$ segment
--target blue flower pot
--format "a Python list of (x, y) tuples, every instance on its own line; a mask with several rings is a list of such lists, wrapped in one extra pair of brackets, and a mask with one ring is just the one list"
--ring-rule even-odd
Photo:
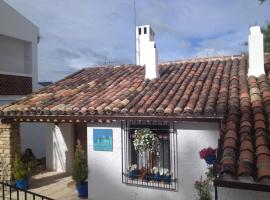
[(76, 184), (76, 186), (78, 193), (79, 197), (88, 197), (88, 184), (89, 183), (86, 182), (82, 183)]
[(167, 176), (163, 176), (162, 178), (165, 183), (170, 183), (171, 181), (171, 175)]
[(139, 170), (132, 170), (134, 171), (130, 171), (128, 174), (128, 177), (132, 179), (138, 178), (140, 175), (140, 174)]
[(215, 161), (216, 159), (216, 155), (207, 155), (205, 158), (206, 163), (210, 165), (212, 165)]
[(152, 177), (153, 180), (157, 181), (161, 181), (161, 177), (159, 173), (155, 174), (153, 174)]
[(16, 187), (20, 189), (25, 190), (28, 188), (28, 180), (26, 179), (20, 179), (15, 181), (16, 183)]

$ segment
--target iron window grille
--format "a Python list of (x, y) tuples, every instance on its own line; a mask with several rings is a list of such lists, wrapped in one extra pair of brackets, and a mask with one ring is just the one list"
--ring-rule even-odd
[[(122, 131), (121, 141), (122, 145), (122, 182), (128, 185), (155, 188), (169, 190), (178, 190), (178, 181), (177, 179), (178, 175), (177, 132), (174, 127), (174, 123), (164, 122), (135, 121), (134, 121), (124, 121), (121, 123)], [(153, 152), (144, 152), (140, 154), (139, 152), (135, 150), (133, 143), (135, 136), (135, 131), (143, 128), (149, 128), (153, 133), (157, 134), (159, 139), (159, 143)], [(131, 170), (131, 166), (133, 166)]]

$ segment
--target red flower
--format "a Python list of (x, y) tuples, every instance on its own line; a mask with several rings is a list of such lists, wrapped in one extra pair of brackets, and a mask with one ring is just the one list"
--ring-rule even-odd
[(202, 149), (199, 153), (200, 157), (200, 159), (204, 159), (208, 156), (212, 155), (216, 155), (216, 149), (214, 149), (210, 147)]

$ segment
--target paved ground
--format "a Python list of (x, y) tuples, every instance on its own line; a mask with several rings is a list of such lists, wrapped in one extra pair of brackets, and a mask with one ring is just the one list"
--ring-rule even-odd
[[(30, 182), (29, 191), (58, 200), (78, 200), (77, 193), (75, 188), (75, 184), (72, 180), (70, 174), (66, 173), (53, 172), (49, 171), (44, 171), (32, 177), (31, 176)], [(10, 199), (9, 192), (10, 191), (6, 191), (5, 194), (5, 198), (3, 198), (2, 193), (2, 191), (0, 195), (0, 199), (11, 200), (9, 199), (16, 200), (17, 198), (17, 193), (13, 192), (12, 193), (11, 197)], [(24, 200), (25, 198), (24, 193), (20, 192), (19, 194), (19, 198), (20, 200)], [(27, 195), (27, 200), (32, 200), (33, 198), (30, 194), (28, 197)], [(41, 198), (35, 198), (35, 200), (39, 200)]]
[(53, 172), (49, 171), (45, 171), (43, 172), (38, 174), (32, 177), (30, 181), (30, 185), (29, 190), (35, 193), (50, 197), (54, 199), (66, 199), (71, 198), (75, 200), (77, 196), (77, 194), (75, 188), (75, 184), (72, 180), (70, 174), (66, 173)]

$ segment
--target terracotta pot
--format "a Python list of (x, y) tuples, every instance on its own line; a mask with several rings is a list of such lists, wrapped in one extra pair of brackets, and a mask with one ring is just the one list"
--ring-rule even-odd
[(270, 151), (268, 147), (266, 146), (260, 146), (258, 147), (257, 147), (256, 151), (256, 155), (257, 157), (262, 154), (265, 154), (270, 155)]
[(242, 161), (244, 160), (251, 163), (254, 163), (254, 157), (252, 152), (248, 150), (244, 150), (246, 151), (241, 151), (240, 153), (239, 160)]
[(254, 150), (252, 142), (249, 140), (244, 140), (243, 142), (242, 140), (240, 147), (240, 151), (248, 150), (252, 152), (254, 152)]
[(235, 149), (236, 147), (236, 140), (232, 138), (227, 138), (224, 140), (223, 149), (227, 148), (231, 148)]
[(256, 137), (255, 143), (257, 148), (262, 145), (267, 146), (268, 146), (268, 142), (266, 137), (264, 136), (260, 136)]

